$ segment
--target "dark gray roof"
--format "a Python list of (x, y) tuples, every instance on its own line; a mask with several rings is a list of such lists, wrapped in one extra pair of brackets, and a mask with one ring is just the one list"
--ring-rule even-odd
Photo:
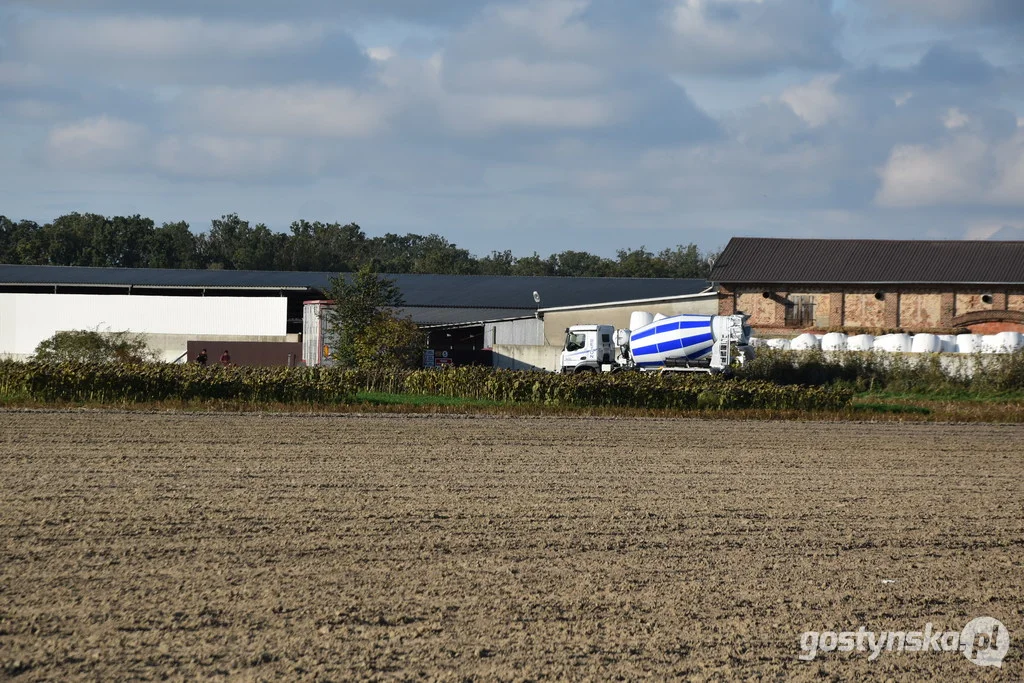
[(408, 317), (419, 326), (437, 326), (458, 325), (515, 318), (531, 318), (535, 316), (535, 308), (469, 308), (459, 307), (455, 308), (417, 307), (403, 307), (397, 310), (399, 317)]
[[(536, 309), (532, 292), (539, 291), (542, 307), (571, 306), (605, 302), (674, 296), (698, 293), (709, 286), (703, 279), (594, 278), (403, 274), (390, 276), (402, 291), (407, 307), (506, 309)], [(95, 268), (89, 267), (0, 265), (0, 288), (18, 286), (56, 286), (64, 292), (80, 287), (116, 287), (181, 289), (196, 288), (225, 291), (249, 289), (304, 291), (312, 298), (318, 298), (326, 289), (333, 274), (319, 272)]]
[(946, 284), (1024, 284), (1024, 241), (937, 241), (911, 240), (732, 238), (717, 260), (711, 274), (711, 280), (720, 283), (802, 284), (807, 283), (872, 283), (876, 284), (923, 283)]

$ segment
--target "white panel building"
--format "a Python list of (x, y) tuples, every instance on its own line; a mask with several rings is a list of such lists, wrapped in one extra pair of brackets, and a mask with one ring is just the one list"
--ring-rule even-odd
[(33, 353), (38, 344), (59, 331), (91, 329), (110, 332), (128, 331), (143, 335), (164, 360), (172, 361), (185, 352), (187, 341), (208, 339), (250, 341), (284, 341), (286, 337), (287, 299), (283, 297), (213, 297), (147, 296), (112, 294), (68, 294), (0, 293), (0, 357), (22, 359)]

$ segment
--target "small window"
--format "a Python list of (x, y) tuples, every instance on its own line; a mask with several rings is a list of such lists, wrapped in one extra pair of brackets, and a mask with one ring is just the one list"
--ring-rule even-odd
[(607, 333), (603, 333), (601, 337), (602, 343), (607, 344), (611, 343), (611, 335)]
[(982, 295), (981, 300), (984, 304), (991, 304), (993, 300), (993, 296), (990, 294), (986, 294)]
[(885, 293), (883, 292), (876, 292), (874, 295), (875, 300), (880, 301), (884, 301), (885, 297)]
[(571, 352), (586, 348), (586, 335), (583, 333), (575, 333), (569, 332), (566, 338), (565, 350)]
[(785, 325), (788, 327), (813, 327), (815, 319), (816, 297), (812, 295), (792, 295), (786, 303), (785, 316)]

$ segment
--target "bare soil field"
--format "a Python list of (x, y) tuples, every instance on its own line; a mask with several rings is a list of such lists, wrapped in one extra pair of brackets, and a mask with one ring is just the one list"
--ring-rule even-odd
[[(716, 421), (645, 419), (0, 412), (0, 676), (18, 680), (211, 678), (264, 679), (693, 679), (838, 680), (867, 679), (1022, 680), (1024, 670), (1024, 426)], [(812, 662), (799, 659), (804, 631), (868, 631), (956, 630), (979, 615), (999, 618), (1013, 638), (1002, 668), (980, 668), (958, 652), (884, 652), (873, 662), (866, 652), (821, 652)]]

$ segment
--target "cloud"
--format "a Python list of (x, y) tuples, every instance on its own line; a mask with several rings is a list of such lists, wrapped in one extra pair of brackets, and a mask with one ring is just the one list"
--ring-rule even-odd
[(308, 85), (250, 88), (204, 88), (182, 97), (177, 108), (177, 118), (201, 130), (214, 130), (228, 133), (296, 137), (353, 138), (370, 136), (386, 128), (398, 104), (388, 93), (367, 92), (345, 87)]
[(835, 67), (842, 61), (835, 44), (841, 27), (840, 21), (833, 12), (831, 0), (777, 0), (770, 2), (755, 0), (678, 0), (667, 16), (672, 33), (671, 42), (672, 67), (689, 72), (719, 74), (763, 74), (789, 67), (820, 69)]
[(957, 26), (967, 23), (976, 24), (1001, 23), (1024, 23), (1024, 5), (1018, 0), (870, 0), (875, 10), (883, 16), (896, 14), (907, 18)]
[(56, 166), (67, 166), (83, 168), (112, 168), (138, 165), (144, 157), (149, 136), (145, 126), (132, 122), (103, 116), (57, 127), (51, 130), (46, 141), (46, 154), (50, 163)]
[(794, 113), (806, 122), (810, 127), (819, 127), (840, 115), (843, 110), (843, 100), (835, 91), (834, 87), (839, 75), (831, 75), (817, 78), (805, 84), (790, 87), (783, 91), (779, 99), (792, 109)]
[(1024, 206), (1024, 134), (1019, 133), (1008, 140), (986, 140), (975, 134), (966, 133), (957, 135), (936, 146), (912, 145), (896, 145), (886, 163), (879, 171), (881, 186), (875, 200), (881, 206), (904, 207), (1000, 204)]
[[(144, 7), (148, 13), (164, 16), (210, 16), (229, 19), (242, 16), (252, 19), (309, 17), (328, 18), (351, 21), (394, 20), (433, 26), (451, 25), (464, 21), (479, 10), (479, 0), (445, 0), (441, 2), (424, 2), (420, 0), (343, 0), (297, 0), (285, 3), (278, 0), (180, 0), (147, 0)], [(79, 13), (138, 13), (141, 7), (136, 0), (8, 0), (10, 5), (34, 10), (67, 11)]]
[(955, 106), (948, 110), (943, 118), (943, 125), (948, 129), (953, 130), (962, 128), (970, 122), (970, 117)]
[(301, 24), (278, 21), (268, 23), (188, 17), (164, 17), (119, 15), (95, 17), (48, 16), (18, 23), (10, 30), (12, 51), (35, 64), (62, 71), (138, 81), (146, 85), (225, 82), (267, 82), (296, 79), (353, 80), (365, 74), (371, 66), (369, 57), (350, 35), (316, 22)]

